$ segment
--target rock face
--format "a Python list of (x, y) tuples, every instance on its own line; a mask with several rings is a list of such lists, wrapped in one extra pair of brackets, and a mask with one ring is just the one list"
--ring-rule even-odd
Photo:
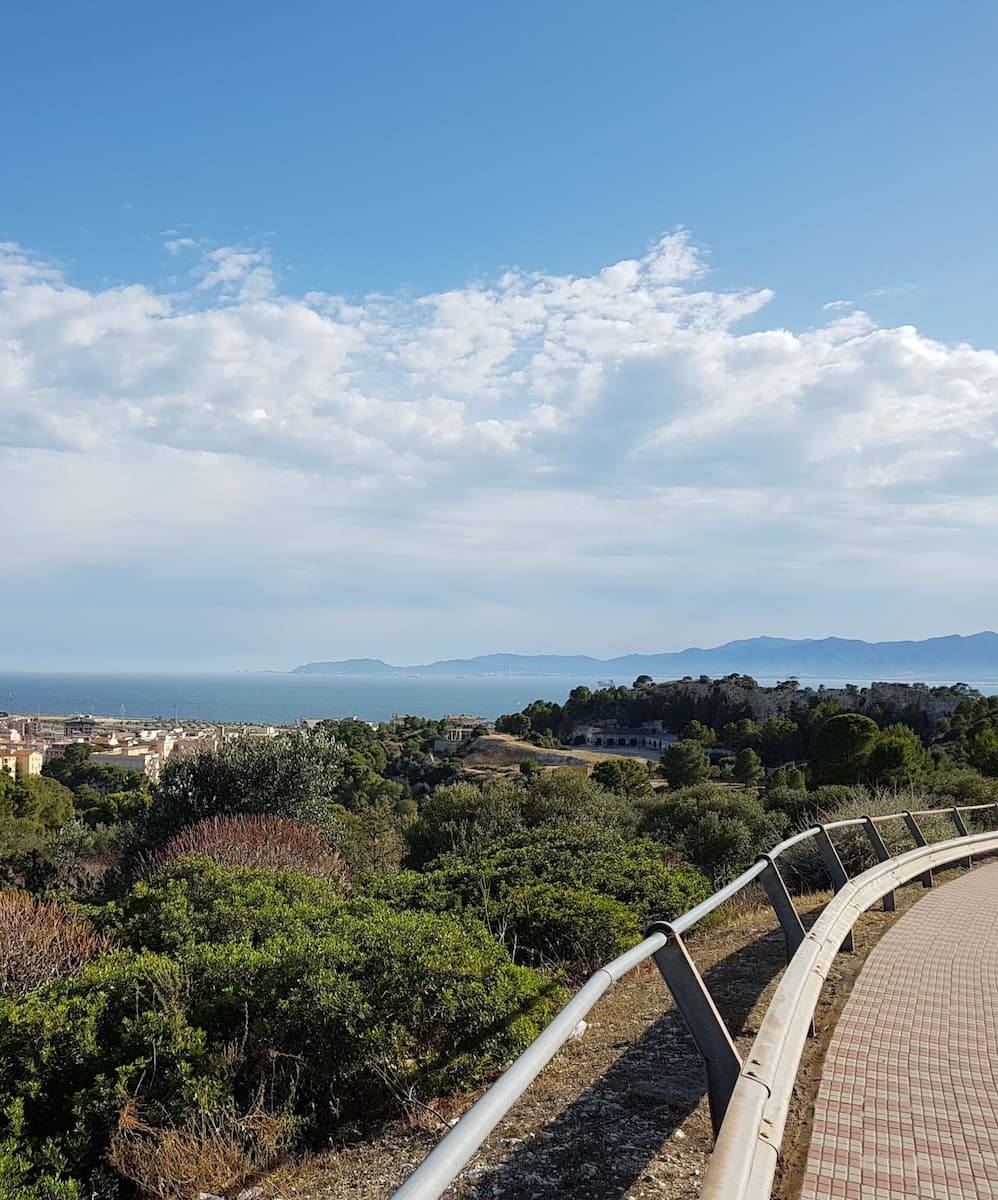
[(729, 699), (747, 704), (756, 720), (785, 715), (795, 706), (804, 705), (815, 699), (837, 699), (848, 709), (861, 712), (880, 705), (898, 709), (915, 708), (927, 714), (933, 721), (952, 715), (962, 696), (958, 694), (937, 695), (924, 683), (875, 682), (864, 688), (822, 688), (800, 687), (752, 688), (728, 681), (694, 680), (680, 684), (698, 697), (706, 697), (718, 689)]
[[(656, 693), (675, 691), (700, 700), (720, 696), (737, 705), (745, 705), (752, 718), (761, 724), (770, 718), (789, 715), (795, 707), (808, 706), (811, 701), (837, 699), (848, 711), (867, 712), (880, 706), (900, 713), (907, 709), (924, 713), (932, 723), (952, 715), (963, 696), (959, 689), (933, 689), (922, 683), (875, 682), (868, 687), (830, 688), (799, 687), (794, 683), (770, 688), (746, 685), (734, 679), (715, 680), (702, 678), (655, 685)], [(581, 722), (562, 736), (565, 740), (594, 747), (617, 743), (622, 735), (644, 734), (654, 726), (663, 727), (663, 722), (646, 722), (640, 731), (620, 729), (611, 715), (602, 720)], [(666, 730), (662, 737), (665, 743), (674, 740), (678, 730)]]

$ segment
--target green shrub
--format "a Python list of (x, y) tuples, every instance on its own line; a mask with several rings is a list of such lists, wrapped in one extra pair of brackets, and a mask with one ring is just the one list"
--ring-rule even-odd
[[(679, 862), (665, 846), (650, 839), (627, 839), (597, 826), (561, 826), (523, 830), (490, 846), (473, 860), (454, 853), (441, 856), (424, 873), (404, 872), (392, 878), (364, 880), (357, 888), (400, 909), (421, 909), (434, 912), (467, 912), (478, 916), (521, 957), (531, 962), (555, 957), (553, 946), (562, 947), (557, 957), (574, 974), (597, 956), (602, 946), (610, 946), (614, 955), (621, 947), (625, 929), (636, 937), (651, 920), (674, 918), (710, 894), (709, 882), (693, 867)], [(518, 925), (513, 916), (514, 896), (542, 885), (549, 890), (535, 894), (545, 899), (548, 927), (522, 919)], [(565, 912), (555, 927), (553, 920), (555, 891), (561, 894)], [(602, 897), (613, 903), (596, 911), (592, 896)], [(577, 891), (581, 906), (577, 911), (571, 907)]]
[(661, 796), (645, 806), (641, 828), (643, 832), (661, 838), (677, 848), (692, 862), (715, 880), (730, 874), (779, 841), (787, 826), (787, 816), (778, 809), (766, 810), (755, 792), (705, 783)]
[(96, 925), (124, 945), (171, 955), (194, 944), (246, 941), (256, 945), (281, 934), (296, 931), (319, 932), (327, 928), (330, 916), (339, 910), (339, 889), (329, 882), (290, 871), (222, 867), (203, 857), (187, 856), (150, 881), (140, 881), (121, 899), (88, 911)]
[(505, 943), (525, 946), (535, 962), (562, 964), (573, 977), (587, 975), (640, 941), (643, 930), (633, 910), (620, 901), (587, 887), (572, 887), (551, 883), (539, 883), (510, 890), (495, 911), (487, 913), (491, 929), (500, 932)]
[(818, 814), (813, 795), (802, 788), (775, 785), (767, 787), (763, 796), (764, 807), (768, 810), (777, 810), (786, 815), (789, 827), (807, 826), (816, 822)]
[(90, 962), (77, 976), (52, 982), (31, 995), (0, 1003), (0, 1136), (15, 1137), (35, 1160), (51, 1146), (103, 1195), (114, 1195), (103, 1166), (120, 1114), (128, 1104), (154, 1127), (181, 1128), (199, 1113), (248, 1111), (265, 1094), (269, 1109), (296, 1118), (312, 1140), (329, 1137), (340, 1120), (367, 1116), (409, 1097), (427, 1098), (476, 1083), (500, 1069), (532, 1040), (565, 998), (553, 980), (515, 962), (478, 921), (425, 912), (399, 912), (381, 901), (343, 901), (316, 879), (260, 870), (219, 868), (203, 860), (184, 860), (160, 879), (138, 885), (117, 905), (109, 923), (131, 947)]
[(975, 771), (967, 769), (941, 770), (934, 773), (922, 784), (921, 789), (927, 795), (937, 798), (939, 802), (961, 805), (993, 804), (998, 802), (998, 779), (985, 777)]
[(592, 824), (619, 835), (632, 834), (636, 827), (636, 814), (628, 796), (613, 794), (583, 772), (568, 767), (545, 771), (531, 781), (522, 805), (523, 822), (529, 828)]
[(73, 1173), (89, 1179), (98, 1176), (116, 1124), (119, 1107), (129, 1097), (140, 1092), (146, 1104), (166, 1107), (171, 1112), (210, 1106), (224, 1090), (221, 1059), (210, 1052), (204, 1032), (191, 1027), (184, 1011), (189, 981), (179, 965), (160, 956), (125, 951), (108, 955), (85, 967), (79, 975), (54, 982), (29, 995), (0, 1003), (0, 1136), (15, 1137), (38, 1162), (54, 1148), (73, 1165)]
[(34, 1162), (24, 1148), (11, 1138), (0, 1142), (0, 1200), (80, 1200), (80, 1190), (77, 1182)]
[(522, 781), (502, 778), (479, 786), (464, 781), (439, 787), (423, 801), (417, 820), (408, 833), (412, 861), (416, 866), (450, 850), (472, 855), (493, 840), (503, 837), (522, 825), (522, 810), (525, 788)]

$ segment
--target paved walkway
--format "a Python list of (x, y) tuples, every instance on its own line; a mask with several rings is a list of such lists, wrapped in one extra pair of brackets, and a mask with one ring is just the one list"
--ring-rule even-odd
[(824, 1064), (801, 1200), (955, 1200), (998, 1197), (998, 864), (988, 864), (931, 891), (893, 926), (868, 957), (840, 1018)]

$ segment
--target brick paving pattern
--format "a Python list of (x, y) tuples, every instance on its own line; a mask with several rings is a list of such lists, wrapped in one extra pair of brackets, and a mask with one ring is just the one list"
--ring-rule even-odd
[(928, 893), (888, 931), (867, 959), (835, 1030), (824, 1064), (801, 1200), (946, 1200), (998, 1198), (998, 863), (981, 867)]

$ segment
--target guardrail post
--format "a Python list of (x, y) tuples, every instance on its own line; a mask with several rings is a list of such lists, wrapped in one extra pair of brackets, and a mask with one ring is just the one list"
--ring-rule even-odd
[[(830, 877), (834, 891), (837, 892), (848, 883), (849, 879), (838, 853), (824, 825), (818, 825), (815, 837), (817, 847), (823, 863)], [(842, 943), (841, 949), (845, 952), (850, 953), (854, 950), (854, 940), (851, 928)]]
[[(879, 863), (889, 860), (891, 856), (888, 851), (881, 835), (871, 817), (865, 816), (863, 820), (866, 833)], [(896, 897), (895, 892), (893, 888), (884, 894), (883, 901), (883, 911), (896, 912)]]
[[(958, 807), (954, 806), (950, 809), (950, 814), (959, 837), (965, 837), (969, 836), (969, 832)], [(972, 867), (973, 863), (972, 856), (968, 855), (964, 861), (968, 869)]]
[(654, 959), (690, 1031), (704, 1063), (712, 1125), (716, 1137), (741, 1069), (741, 1061), (729, 1032), (682, 940), (667, 923), (654, 923), (647, 932), (663, 931), (670, 935), (666, 944), (654, 954)]
[(759, 857), (768, 864), (760, 877), (760, 881), (782, 928), (785, 938), (787, 962), (789, 962), (805, 937), (805, 930), (787, 889), (781, 874), (774, 860), (767, 854)]
[[(915, 818), (909, 810), (903, 814), (908, 829), (917, 847), (923, 847), (928, 844)], [(931, 888), (933, 884), (933, 873), (931, 867), (920, 876), (923, 888)]]

